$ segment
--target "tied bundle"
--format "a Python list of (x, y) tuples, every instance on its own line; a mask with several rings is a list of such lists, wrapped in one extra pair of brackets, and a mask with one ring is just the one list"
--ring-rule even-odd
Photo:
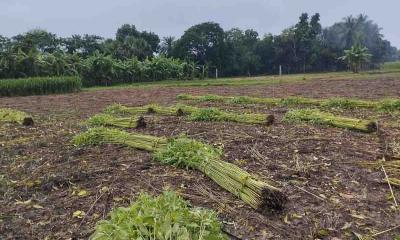
[(166, 107), (154, 104), (149, 105), (138, 107), (128, 107), (121, 105), (112, 105), (106, 108), (104, 112), (111, 114), (142, 114), (142, 113), (163, 115), (170, 116), (182, 116), (186, 115), (188, 120), (193, 121), (198, 121), (233, 122), (251, 124), (264, 124), (268, 126), (272, 125), (275, 119), (273, 115), (269, 115), (248, 113), (238, 113), (223, 111), (219, 109), (215, 108), (201, 108), (185, 105), (180, 104), (172, 106)]
[(87, 120), (86, 119), (85, 124), (91, 127), (110, 126), (114, 127), (127, 128), (142, 128), (146, 127), (146, 123), (143, 117), (142, 116), (136, 117), (137, 116), (131, 117), (115, 117), (111, 115), (107, 114), (98, 114), (91, 117)]
[(119, 144), (153, 152), (153, 158), (160, 162), (182, 168), (199, 170), (223, 188), (233, 194), (258, 211), (263, 212), (269, 210), (282, 210), (287, 199), (281, 190), (268, 182), (260, 180), (233, 164), (221, 160), (222, 151), (210, 145), (199, 142), (185, 137), (181, 137), (167, 140), (167, 139), (152, 136), (133, 134), (113, 129), (101, 128), (93, 128), (84, 133), (76, 136), (73, 140), (74, 145), (96, 145), (104, 143), (113, 144)]
[(303, 109), (299, 110), (292, 110), (286, 113), (283, 119), (284, 122), (293, 123), (306, 122), (314, 124), (334, 126), (335, 127), (342, 128), (364, 132), (369, 133), (376, 131), (377, 127), (376, 122), (372, 121), (351, 118), (336, 116), (330, 113), (324, 112), (314, 109)]
[(7, 108), (0, 108), (0, 122), (15, 123), (20, 124), (26, 126), (32, 126), (34, 123), (33, 118), (27, 114), (23, 112)]

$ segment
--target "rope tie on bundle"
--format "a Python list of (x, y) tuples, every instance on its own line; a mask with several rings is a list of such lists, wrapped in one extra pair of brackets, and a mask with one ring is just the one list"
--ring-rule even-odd
[(242, 184), (240, 189), (238, 189), (237, 194), (237, 196), (241, 197), (244, 189), (247, 185), (248, 181), (251, 177), (250, 175), (246, 175), (246, 176), (240, 179), (240, 183)]

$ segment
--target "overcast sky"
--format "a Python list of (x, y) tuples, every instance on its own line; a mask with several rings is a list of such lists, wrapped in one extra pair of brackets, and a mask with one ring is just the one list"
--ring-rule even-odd
[(318, 11), (321, 15), (322, 26), (328, 26), (351, 14), (356, 15), (360, 13), (366, 14), (383, 28), (382, 32), (393, 45), (400, 48), (400, 35), (399, 18), (400, 0), (259, 0), (0, 0), (0, 35), (12, 36), (34, 28), (41, 28), (53, 32), (60, 36), (69, 36), (73, 34), (82, 34), (86, 33), (99, 35), (105, 37), (114, 37), (117, 28), (124, 23), (135, 24), (139, 30), (150, 30), (162, 36), (180, 36), (184, 30), (195, 24), (207, 21), (219, 22), (225, 30), (235, 27), (244, 29), (251, 28), (257, 30), (260, 34), (271, 33), (277, 34), (283, 29), (296, 23), (299, 16), (303, 11), (312, 14)]

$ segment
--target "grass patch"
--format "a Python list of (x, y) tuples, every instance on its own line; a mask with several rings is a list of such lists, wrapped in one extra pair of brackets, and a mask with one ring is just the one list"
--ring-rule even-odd
[(9, 96), (18, 96), (41, 95), (57, 93), (66, 93), (75, 92), (80, 90), (82, 85), (80, 78), (76, 77), (38, 77), (36, 78), (10, 79), (0, 80), (0, 97)]
[(27, 126), (30, 126), (34, 124), (32, 117), (27, 114), (24, 112), (19, 111), (7, 108), (0, 108), (0, 123), (2, 122), (11, 123), (15, 123)]
[(383, 70), (389, 71), (392, 70), (399, 70), (400, 72), (400, 61), (395, 61), (397, 62), (387, 62), (383, 64)]
[(218, 220), (216, 213), (210, 210), (198, 208), (190, 208), (189, 203), (180, 198), (176, 193), (168, 191), (164, 191), (161, 195), (154, 197), (144, 193), (140, 194), (138, 198), (129, 207), (114, 209), (109, 215), (109, 219), (101, 221), (96, 224), (95, 231), (89, 238), (93, 240), (116, 239), (189, 239), (194, 240), (211, 239), (229, 239), (223, 233), (221, 229), (221, 225)]
[(264, 181), (259, 180), (235, 165), (221, 160), (222, 151), (210, 145), (199, 142), (185, 137), (181, 137), (169, 140), (152, 136), (144, 135), (132, 134), (122, 131), (104, 128), (93, 128), (84, 133), (78, 135), (71, 141), (76, 145), (96, 145), (104, 143), (124, 145), (153, 152), (153, 158), (158, 161), (179, 167), (199, 170), (213, 180), (223, 188), (230, 192), (258, 211), (264, 211), (267, 209), (272, 209), (281, 210), (287, 199), (279, 189)]
[(305, 122), (314, 124), (334, 126), (335, 127), (342, 128), (364, 132), (369, 133), (376, 131), (377, 129), (376, 123), (372, 121), (356, 119), (337, 116), (330, 113), (324, 112), (314, 109), (302, 109), (300, 110), (292, 110), (288, 112), (284, 116), (283, 121), (289, 123), (294, 123)]
[(123, 118), (119, 117), (115, 117), (111, 115), (107, 114), (98, 114), (91, 117), (87, 120), (85, 122), (86, 125), (92, 127), (102, 127), (100, 126), (108, 127), (106, 126), (125, 128), (139, 128), (146, 127), (146, 125), (145, 121), (143, 117), (134, 117), (136, 116)]

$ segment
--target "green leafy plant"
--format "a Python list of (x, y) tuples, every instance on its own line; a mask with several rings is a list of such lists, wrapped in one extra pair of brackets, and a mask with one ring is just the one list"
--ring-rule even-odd
[(354, 73), (359, 73), (360, 70), (363, 63), (367, 62), (371, 57), (372, 55), (368, 53), (368, 48), (364, 47), (360, 45), (355, 45), (350, 48), (351, 49), (345, 50), (344, 51), (344, 56), (340, 57), (339, 60), (345, 61), (353, 72)]
[(161, 195), (154, 197), (144, 193), (140, 194), (136, 201), (129, 206), (125, 208), (120, 207), (111, 211), (109, 215), (109, 219), (101, 221), (96, 224), (95, 231), (90, 238), (92, 240), (132, 239), (166, 240), (177, 239), (206, 240), (213, 240), (228, 239), (223, 233), (221, 227), (216, 215), (213, 211), (200, 208), (190, 208), (188, 203), (181, 198), (174, 192), (168, 191), (164, 191)]

